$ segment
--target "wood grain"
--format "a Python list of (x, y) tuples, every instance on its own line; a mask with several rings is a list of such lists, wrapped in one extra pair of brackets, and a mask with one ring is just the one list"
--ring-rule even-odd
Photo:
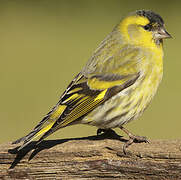
[(162, 179), (181, 179), (181, 140), (154, 140), (149, 143), (151, 144), (134, 144), (127, 149), (127, 154), (125, 155), (122, 150), (123, 143), (127, 141), (119, 136), (115, 135), (110, 138), (101, 136), (94, 136), (82, 138), (55, 140), (47, 140), (36, 146), (34, 142), (19, 152), (17, 152), (17, 147), (8, 143), (0, 145), (0, 179), (155, 179), (153, 180)]

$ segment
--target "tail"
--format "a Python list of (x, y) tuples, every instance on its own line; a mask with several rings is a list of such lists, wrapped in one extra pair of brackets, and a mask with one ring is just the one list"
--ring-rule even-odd
[(27, 135), (11, 143), (13, 144), (17, 144), (21, 142), (24, 142), (23, 145), (21, 145), (18, 149), (18, 151), (25, 147), (26, 146), (32, 141), (38, 137), (42, 135), (48, 131), (52, 127), (55, 122), (56, 121), (50, 122), (48, 118), (44, 118), (38, 125), (38, 126), (35, 127), (33, 131), (32, 131)]
[(29, 134), (11, 143), (13, 144), (17, 144), (21, 142), (23, 142), (23, 146), (22, 144), (18, 149), (18, 151), (25, 147), (26, 146), (35, 139), (41, 136), (37, 143), (41, 142), (47, 135), (49, 135), (55, 131), (53, 131), (51, 132), (50, 130), (55, 123), (56, 121), (61, 115), (65, 108), (65, 107), (60, 105), (59, 107), (55, 106), (43, 119)]

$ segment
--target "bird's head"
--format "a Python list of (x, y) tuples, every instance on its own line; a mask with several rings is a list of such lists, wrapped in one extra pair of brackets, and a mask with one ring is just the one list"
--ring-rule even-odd
[(163, 43), (163, 39), (167, 38), (171, 38), (171, 36), (166, 30), (164, 24), (164, 22), (160, 15), (157, 14), (151, 11), (145, 10), (140, 10), (131, 14), (122, 20), (119, 26), (119, 28), (124, 39), (130, 43), (134, 45), (139, 45), (146, 47), (158, 46)]

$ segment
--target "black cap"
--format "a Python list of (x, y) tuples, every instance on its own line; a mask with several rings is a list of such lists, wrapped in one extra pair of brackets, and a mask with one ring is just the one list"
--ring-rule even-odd
[(157, 23), (162, 26), (164, 25), (164, 22), (162, 18), (159, 14), (154, 13), (153, 11), (145, 10), (140, 10), (136, 11), (136, 13), (137, 15), (145, 17), (149, 19), (150, 23)]

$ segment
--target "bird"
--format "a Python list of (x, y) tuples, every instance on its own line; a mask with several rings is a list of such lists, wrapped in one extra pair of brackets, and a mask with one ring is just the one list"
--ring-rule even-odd
[(129, 138), (123, 146), (123, 152), (126, 153), (126, 149), (135, 142), (144, 143), (149, 142), (145, 136), (137, 136), (133, 134), (123, 126), (141, 116), (150, 103), (154, 96), (162, 79), (163, 73), (163, 40), (167, 38), (171, 38), (171, 36), (166, 30), (164, 21), (160, 15), (150, 10), (138, 10), (129, 14), (120, 20), (120, 21), (99, 45), (80, 72), (73, 79), (61, 96), (58, 102), (51, 110), (38, 124), (29, 134), (13, 142), (13, 144), (24, 143), (17, 149), (20, 150), (28, 145), (32, 141), (38, 138), (37, 144), (56, 131), (67, 126), (78, 124), (86, 124), (98, 127), (97, 134), (108, 132), (115, 128), (119, 128), (128, 135)]

